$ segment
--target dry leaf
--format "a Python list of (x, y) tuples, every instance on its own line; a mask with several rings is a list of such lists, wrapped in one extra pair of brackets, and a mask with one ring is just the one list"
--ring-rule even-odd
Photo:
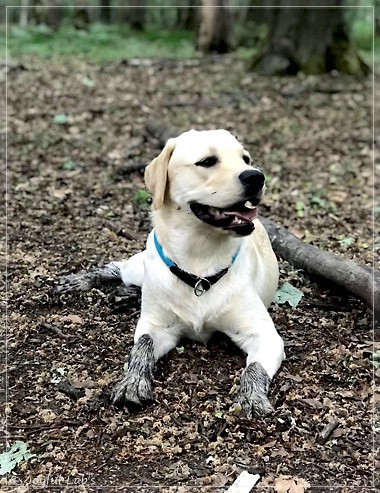
[(57, 416), (52, 410), (48, 409), (42, 409), (39, 413), (39, 417), (41, 418), (44, 423), (50, 423), (54, 421), (57, 417)]
[(61, 200), (65, 198), (72, 193), (72, 190), (69, 188), (61, 188), (59, 189), (54, 189), (50, 191), (50, 193), (52, 196), (53, 197)]
[(308, 398), (304, 399), (300, 399), (300, 401), (305, 403), (315, 409), (321, 409), (324, 407), (322, 403), (319, 400), (315, 399)]
[(47, 276), (49, 273), (47, 269), (42, 266), (40, 266), (30, 273), (30, 275), (31, 279), (35, 279), (38, 276)]
[(61, 318), (61, 321), (67, 321), (76, 324), (83, 324), (84, 322), (84, 320), (79, 316), (74, 314), (72, 315), (68, 315)]
[(308, 482), (303, 479), (299, 478), (293, 478), (289, 476), (281, 476), (275, 479), (274, 486), (276, 493), (304, 493), (309, 486), (310, 486)]
[(335, 190), (330, 196), (331, 203), (332, 202), (336, 204), (342, 204), (346, 201), (348, 194), (346, 191), (340, 190)]
[(228, 477), (225, 474), (221, 473), (217, 473), (213, 475), (213, 479), (212, 486), (215, 487), (220, 487), (225, 486), (228, 481)]
[(77, 388), (86, 388), (91, 389), (95, 387), (95, 382), (90, 378), (89, 378), (85, 380), (74, 380), (72, 381), (72, 385)]
[(119, 149), (115, 149), (111, 151), (106, 155), (112, 160), (120, 160), (122, 158), (122, 154), (120, 150)]

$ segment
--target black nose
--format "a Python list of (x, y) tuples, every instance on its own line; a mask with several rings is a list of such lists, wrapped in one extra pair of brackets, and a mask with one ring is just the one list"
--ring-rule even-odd
[(252, 195), (261, 190), (264, 184), (265, 180), (264, 174), (261, 171), (254, 169), (250, 170), (246, 170), (239, 175), (239, 179), (243, 185), (247, 194), (248, 195)]

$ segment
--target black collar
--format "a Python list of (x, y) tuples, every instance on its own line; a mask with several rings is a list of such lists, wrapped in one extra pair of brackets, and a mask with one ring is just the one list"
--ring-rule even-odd
[[(202, 295), (207, 291), (228, 272), (229, 266), (223, 269), (214, 275), (205, 277), (200, 277), (189, 273), (183, 270), (163, 253), (163, 249), (157, 238), (155, 231), (154, 233), (154, 240), (157, 251), (160, 257), (169, 268), (171, 272), (188, 285), (193, 288), (194, 294), (198, 297)], [(240, 246), (233, 256), (232, 259), (231, 265), (234, 263), (240, 250)]]

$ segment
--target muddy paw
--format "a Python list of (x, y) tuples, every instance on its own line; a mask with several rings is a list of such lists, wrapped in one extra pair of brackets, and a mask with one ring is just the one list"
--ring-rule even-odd
[(119, 286), (116, 292), (112, 294), (110, 298), (110, 302), (113, 312), (118, 313), (122, 313), (127, 311), (133, 308), (139, 309), (141, 304), (141, 288), (134, 286)]
[(264, 368), (258, 363), (251, 363), (244, 371), (242, 376), (240, 388), (237, 400), (243, 414), (250, 418), (256, 416), (263, 417), (275, 411), (267, 396), (270, 380)]
[(62, 293), (73, 291), (89, 291), (92, 287), (92, 283), (87, 274), (71, 274), (60, 279), (57, 286), (57, 292)]
[(263, 393), (254, 393), (248, 394), (239, 392), (238, 399), (238, 404), (240, 405), (242, 414), (243, 414), (248, 418), (252, 418), (255, 416), (259, 417), (263, 417), (268, 415), (274, 412), (274, 409), (267, 396)]
[(145, 404), (153, 400), (152, 393), (152, 381), (148, 377), (136, 374), (127, 374), (122, 381), (115, 385), (111, 393), (110, 400), (117, 408), (122, 409), (126, 407), (129, 409), (141, 408)]

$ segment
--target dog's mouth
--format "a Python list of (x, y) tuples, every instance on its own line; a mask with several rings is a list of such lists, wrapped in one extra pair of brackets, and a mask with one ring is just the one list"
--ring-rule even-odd
[(256, 198), (252, 198), (238, 203), (226, 208), (219, 208), (198, 203), (195, 202), (190, 204), (191, 210), (196, 217), (210, 225), (227, 230), (232, 230), (240, 236), (245, 236), (250, 234), (254, 229), (253, 221), (258, 217), (258, 211), (257, 206), (260, 200)]

